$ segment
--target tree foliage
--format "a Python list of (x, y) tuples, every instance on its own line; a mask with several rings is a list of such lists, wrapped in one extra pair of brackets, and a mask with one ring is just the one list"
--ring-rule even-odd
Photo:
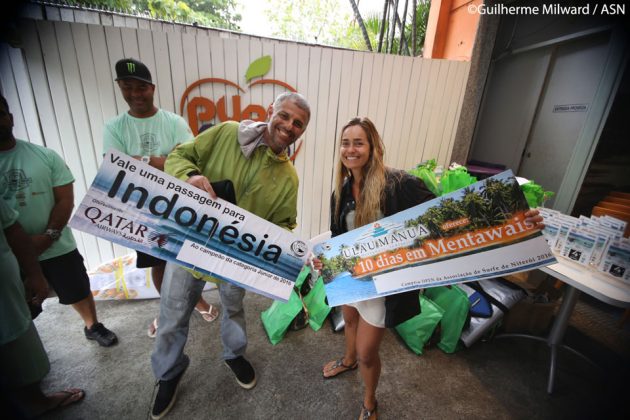
[[(354, 14), (339, 11), (339, 0), (297, 0), (289, 2), (285, 0), (269, 0), (269, 5), (265, 12), (270, 23), (273, 28), (273, 35), (292, 40), (343, 47), (358, 50), (376, 50), (382, 23), (382, 16), (376, 13), (361, 18), (355, 3), (350, 2), (354, 10)], [(416, 51), (412, 51), (412, 7), (408, 6), (403, 41), (403, 48), (400, 48), (400, 28), (402, 24), (402, 16), (397, 15), (397, 24), (394, 38), (388, 50), (394, 53), (415, 56), (420, 54), (424, 41), (430, 6), (428, 0), (418, 0), (416, 11)], [(389, 29), (392, 19), (385, 21), (385, 33), (389, 33)], [(369, 40), (369, 47), (366, 41), (366, 35)]]
[(110, 10), (120, 10), (132, 14), (147, 13), (157, 19), (198, 24), (204, 26), (234, 30), (240, 30), (238, 23), (241, 19), (240, 14), (235, 13), (235, 0), (230, 0), (69, 0), (67, 3), (89, 7), (93, 6)]
[[(413, 12), (411, 7), (408, 8), (407, 16), (404, 20), (404, 34), (401, 46), (401, 36), (400, 28), (402, 25), (403, 16), (398, 15), (396, 19), (390, 16), (384, 21), (384, 35), (390, 34), (391, 22), (397, 21), (392, 44), (387, 48), (387, 39), (383, 39), (383, 46), (380, 52), (390, 51), (395, 54), (417, 56), (421, 54), (424, 42), (430, 7), (429, 0), (418, 0), (416, 8), (416, 20), (415, 25), (416, 49), (412, 52), (413, 40)], [(358, 18), (358, 17), (351, 23), (342, 39), (345, 44), (341, 45), (348, 48), (364, 50), (369, 48), (365, 43)], [(377, 13), (366, 16), (362, 19), (373, 50), (377, 51), (381, 29), (383, 22), (383, 16)]]
[(272, 35), (296, 41), (332, 45), (341, 45), (343, 35), (348, 24), (351, 20), (351, 15), (347, 13), (339, 13), (337, 0), (297, 0), (288, 2), (284, 0), (269, 0), (265, 13), (272, 28)]

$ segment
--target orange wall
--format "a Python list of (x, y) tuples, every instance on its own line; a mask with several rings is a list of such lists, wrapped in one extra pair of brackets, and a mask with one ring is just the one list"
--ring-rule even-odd
[(480, 15), (476, 10), (479, 5), (483, 4), (483, 0), (432, 0), (431, 5), (423, 56), (427, 58), (438, 58), (465, 61), (470, 61)]

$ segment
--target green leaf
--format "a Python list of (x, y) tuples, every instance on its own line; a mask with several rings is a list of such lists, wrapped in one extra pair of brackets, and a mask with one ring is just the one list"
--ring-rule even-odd
[(270, 70), (271, 66), (271, 60), (272, 62), (271, 56), (267, 55), (260, 58), (252, 62), (249, 66), (246, 72), (245, 77), (247, 82), (256, 77), (263, 76)]

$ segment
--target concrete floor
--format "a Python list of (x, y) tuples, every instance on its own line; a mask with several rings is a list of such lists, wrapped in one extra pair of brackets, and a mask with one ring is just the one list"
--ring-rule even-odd
[[(395, 333), (387, 330), (381, 350), (383, 369), (378, 393), (380, 419), (494, 419), (621, 418), (630, 413), (627, 400), (630, 381), (630, 331), (615, 328), (621, 311), (585, 299), (583, 295), (572, 318), (566, 341), (601, 363), (599, 370), (564, 350), (560, 354), (556, 392), (551, 396), (546, 394), (549, 349), (543, 343), (519, 339), (498, 339), (477, 343), (471, 348), (449, 355), (434, 346), (418, 357), (406, 349)], [(279, 345), (272, 346), (265, 335), (259, 314), (271, 304), (269, 299), (249, 293), (245, 299), (250, 342), (247, 356), (257, 370), (258, 384), (253, 390), (241, 390), (220, 358), (219, 321), (207, 325), (197, 313), (193, 314), (187, 352), (191, 357), (191, 364), (181, 383), (177, 403), (167, 418), (176, 419), (351, 419), (358, 417), (362, 390), (358, 370), (331, 380), (324, 380), (320, 374), (323, 363), (342, 354), (343, 334), (333, 333), (328, 322), (318, 333), (308, 329), (289, 333)], [(67, 387), (82, 387), (88, 394), (83, 402), (49, 414), (44, 419), (147, 419), (155, 390), (150, 364), (153, 340), (147, 337), (146, 329), (158, 310), (158, 300), (120, 302), (102, 301), (97, 303), (99, 318), (118, 335), (120, 343), (112, 348), (103, 348), (84, 338), (78, 315), (53, 298), (48, 300), (36, 324), (51, 361), (51, 371), (43, 382), (44, 391), (52, 391)], [(216, 290), (203, 293), (211, 303), (218, 304), (218, 294)]]

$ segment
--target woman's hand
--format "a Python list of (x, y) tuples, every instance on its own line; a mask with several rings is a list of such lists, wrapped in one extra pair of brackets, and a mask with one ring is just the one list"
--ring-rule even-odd
[(318, 259), (318, 258), (313, 256), (310, 262), (311, 267), (315, 270), (320, 271), (323, 267), (322, 261)]
[(525, 223), (533, 225), (535, 229), (543, 229), (545, 226), (543, 222), (544, 220), (537, 209), (531, 209), (525, 213)]

